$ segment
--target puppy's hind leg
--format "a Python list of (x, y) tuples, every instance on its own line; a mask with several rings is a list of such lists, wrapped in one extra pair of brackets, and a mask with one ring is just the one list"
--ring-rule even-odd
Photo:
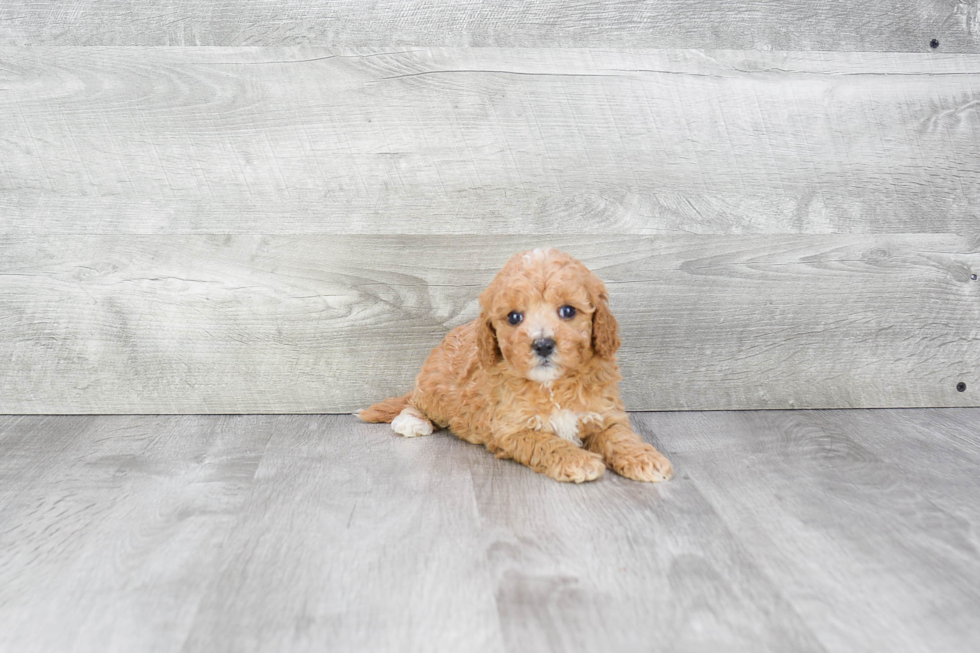
[(397, 433), (405, 437), (412, 437), (429, 435), (434, 431), (432, 422), (426, 418), (424, 414), (416, 408), (412, 406), (407, 406), (395, 417), (391, 423), (392, 429)]

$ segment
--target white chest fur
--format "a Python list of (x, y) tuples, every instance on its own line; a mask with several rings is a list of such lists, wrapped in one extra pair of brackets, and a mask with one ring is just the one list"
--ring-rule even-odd
[(555, 410), (550, 417), (549, 422), (554, 433), (560, 437), (581, 446), (581, 441), (579, 437), (579, 418), (577, 414), (567, 409)]
[[(551, 429), (557, 436), (567, 440), (579, 446), (583, 444), (579, 436), (579, 423), (592, 424), (601, 426), (603, 419), (601, 414), (593, 412), (585, 413), (577, 413), (567, 409), (563, 409), (557, 401), (551, 383), (544, 383), (544, 388), (548, 391), (553, 408), (552, 412), (548, 420)], [(544, 426), (542, 418), (536, 415), (529, 422), (528, 426), (536, 430), (542, 430)]]
[[(593, 425), (601, 427), (603, 420), (602, 414), (596, 412), (582, 413), (576, 413), (570, 410), (562, 409), (556, 405), (554, 410), (548, 419), (547, 424), (552, 432), (558, 436), (580, 446), (582, 442), (579, 436), (579, 424)], [(545, 429), (545, 421), (537, 415), (528, 420), (527, 427), (534, 430), (540, 431)]]

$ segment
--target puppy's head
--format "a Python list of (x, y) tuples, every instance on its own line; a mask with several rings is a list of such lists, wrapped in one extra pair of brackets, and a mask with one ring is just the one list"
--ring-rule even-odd
[(550, 248), (540, 248), (512, 256), (480, 297), (481, 310), (479, 346), (481, 363), (488, 368), (503, 359), (514, 372), (523, 377), (540, 382), (550, 382), (580, 367), (596, 356), (612, 359), (619, 346), (618, 325), (608, 308), (608, 295), (604, 284), (578, 260), (566, 254)]

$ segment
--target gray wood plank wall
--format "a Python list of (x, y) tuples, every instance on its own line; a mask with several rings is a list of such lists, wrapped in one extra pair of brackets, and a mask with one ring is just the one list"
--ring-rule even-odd
[[(0, 239), (8, 267), (0, 272), (0, 336), (7, 364), (0, 386), (10, 411), (44, 413), (297, 412), (348, 411), (380, 397), (407, 391), (423, 358), (448, 330), (477, 314), (476, 296), (508, 254), (527, 243), (529, 237), (431, 236), (116, 236), (56, 236)], [(623, 332), (622, 362), (627, 407), (637, 409), (972, 405), (976, 392), (957, 392), (957, 382), (980, 388), (975, 362), (980, 354), (980, 285), (970, 279), (970, 270), (980, 268), (980, 256), (962, 236), (716, 236), (663, 236), (547, 237), (547, 242), (577, 255), (606, 279)]]
[(6, 146), (0, 162), (0, 233), (409, 233), (413, 234), (608, 233), (978, 233), (978, 103), (980, 95), (980, 55), (507, 49), (411, 49), (398, 53), (305, 48), (16, 48), (0, 48), (0, 113)]
[[(171, 2), (155, 13), (131, 3), (3, 3), (0, 22), (0, 412), (343, 412), (408, 387), (427, 352), (449, 328), (476, 316), (476, 294), (512, 252), (546, 243), (570, 250), (606, 277), (623, 330), (624, 395), (631, 409), (688, 409), (979, 405), (980, 220), (980, 26), (976, 3), (874, 2), (845, 10), (831, 2), (586, 4), (548, 3), (403, 3), (281, 3), (275, 12), (245, 4)], [(185, 43), (243, 47), (178, 47)]]
[(191, 45), (291, 45), (376, 46), (431, 45), (454, 46), (687, 48), (858, 51), (926, 51), (934, 38), (949, 52), (977, 52), (980, 47), (980, 4), (975, 0), (869, 0), (842, 3), (836, 0), (711, 0), (693, 3), (689, 0), (584, 0), (576, 3), (559, 0), (334, 0), (279, 0), (275, 3), (243, 0), (165, 0), (146, 4), (127, 0), (6, 0), (0, 6), (0, 39), (13, 45), (131, 45), (154, 46)]

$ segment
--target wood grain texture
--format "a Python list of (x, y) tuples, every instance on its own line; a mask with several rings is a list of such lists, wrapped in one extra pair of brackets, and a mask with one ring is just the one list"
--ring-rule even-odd
[(22, 48), (0, 47), (0, 234), (107, 233), (544, 234), (922, 233), (980, 234), (980, 156), (980, 55), (486, 48), (327, 49), (323, 48)]
[(276, 422), (259, 416), (198, 418), (124, 417), (84, 420), (69, 417), (13, 418), (0, 419), (0, 650), (9, 651), (173, 651), (180, 650), (210, 579), (224, 558), (223, 544), (242, 510), (257, 466)]
[(678, 475), (662, 486), (634, 483), (611, 473), (586, 486), (562, 485), (442, 432), (410, 440), (347, 416), (0, 416), (0, 649), (25, 653), (60, 651), (373, 651), (698, 651), (971, 652), (980, 634), (980, 547), (975, 485), (966, 484), (980, 444), (980, 409), (666, 413), (631, 414), (635, 428), (676, 462)]
[(407, 392), (426, 355), (451, 328), (477, 317), (477, 296), (512, 252), (550, 244), (577, 256), (607, 282), (624, 341), (620, 354), (624, 399), (629, 409), (713, 409), (976, 405), (980, 380), (980, 282), (970, 279), (980, 268), (979, 244), (954, 235), (574, 237), (535, 239), (521, 237), (223, 236), (56, 236), (0, 239), (0, 413), (126, 413), (347, 412), (384, 397)]
[[(908, 435), (907, 421), (886, 411), (825, 416), (826, 412), (767, 412), (665, 414), (642, 425), (675, 443), (674, 462), (687, 473), (761, 569), (791, 603), (826, 650), (868, 651), (893, 650), (970, 650), (976, 642), (980, 597), (975, 580), (980, 574), (980, 548), (974, 515), (957, 514), (935, 498), (952, 491), (968, 502), (976, 493), (946, 479), (942, 468), (957, 464), (961, 449), (929, 444)], [(880, 418), (893, 431), (891, 457), (913, 454), (916, 448), (930, 450), (919, 474), (881, 459), (875, 452), (879, 430), (864, 427)], [(962, 413), (972, 426), (971, 449), (977, 448), (977, 413)], [(929, 411), (923, 420), (943, 420), (944, 412)]]
[(744, 0), (735, 4), (718, 0), (696, 3), (678, 0), (637, 3), (627, 0), (568, 2), (557, 0), (383, 0), (368, 2), (333, 0), (313, 3), (291, 0), (268, 3), (225, 0), (203, 3), (192, 0), (167, 0), (150, 4), (119, 0), (6, 0), (0, 8), (0, 41), (17, 45), (277, 45), (302, 44), (373, 46), (448, 46), (713, 48), (787, 50), (927, 51), (931, 39), (938, 38), (944, 51), (977, 52), (980, 47), (980, 10), (975, 0), (948, 2), (940, 0), (871, 0), (859, 3), (842, 3), (831, 0)]
[(500, 650), (501, 637), (469, 467), (458, 453), (465, 444), (450, 437), (435, 438), (419, 447), (408, 446), (389, 430), (373, 429), (346, 417), (291, 417), (280, 423), (255, 476), (247, 507), (224, 549), (225, 558), (199, 605), (185, 648), (202, 651), (434, 651)]
[[(976, 474), (980, 464), (980, 439), (976, 423), (970, 411), (927, 411), (908, 409), (885, 412), (853, 413), (820, 412), (820, 419), (827, 427), (851, 434), (860, 432), (862, 445), (909, 477), (915, 477), (921, 485), (930, 489), (928, 495), (931, 501), (962, 522), (974, 523), (980, 516), (980, 477)], [(971, 532), (971, 539), (980, 551), (980, 537)]]
[[(539, 475), (527, 474), (508, 460), (489, 465), (481, 449), (468, 447), (469, 463), (488, 547), (487, 556), (492, 572), (500, 623), (508, 651), (592, 651), (603, 650), (654, 651), (824, 651), (817, 638), (744, 549), (686, 473), (668, 483), (652, 485), (629, 481), (608, 470), (602, 479), (570, 490)], [(647, 438), (661, 450), (670, 452), (673, 434), (664, 439)], [(634, 413), (634, 423), (644, 418)]]

